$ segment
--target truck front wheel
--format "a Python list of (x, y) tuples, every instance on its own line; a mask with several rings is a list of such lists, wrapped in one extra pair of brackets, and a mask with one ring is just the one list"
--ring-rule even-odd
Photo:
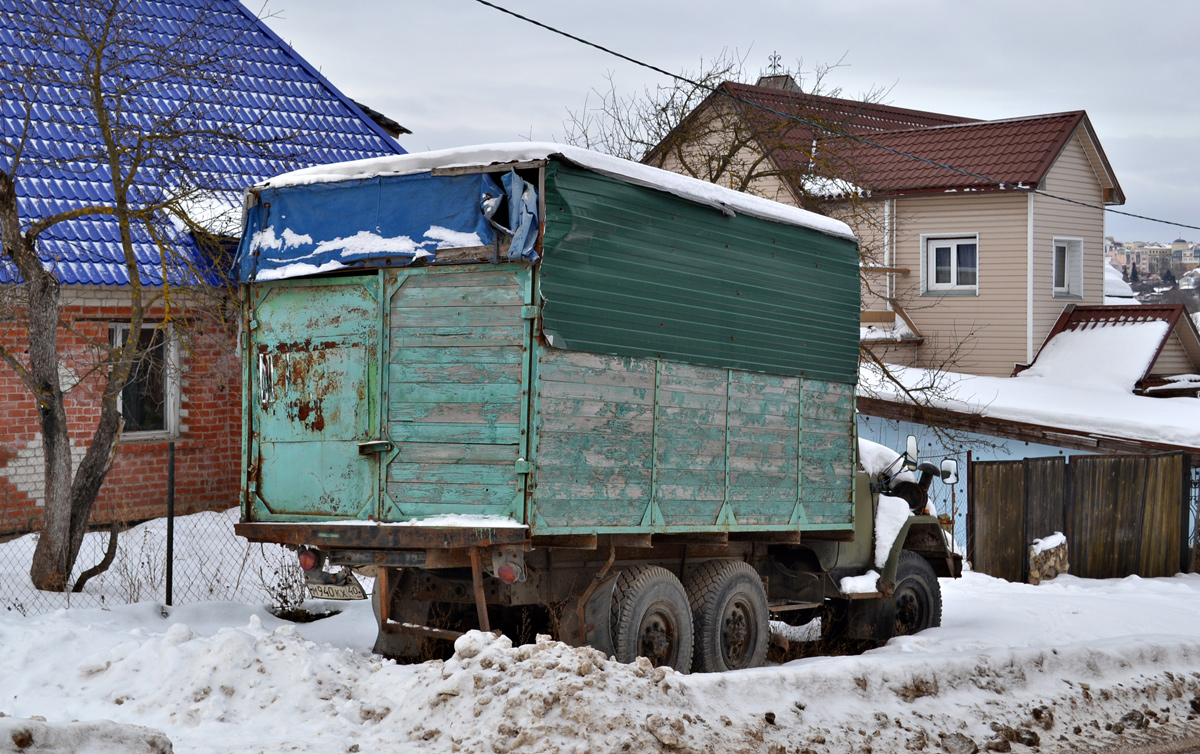
[(692, 660), (693, 642), (692, 616), (685, 591), (678, 578), (668, 570), (658, 566), (643, 565), (627, 568), (619, 574), (613, 595), (611, 621), (615, 657), (619, 662), (632, 663), (640, 656), (648, 658), (654, 666), (669, 666), (681, 673), (689, 672)]
[(912, 551), (904, 550), (900, 554), (897, 566), (894, 597), (895, 603), (895, 625), (894, 636), (911, 635), (928, 628), (940, 626), (942, 608), (940, 586), (933, 570), (925, 559)]
[(768, 600), (758, 573), (746, 562), (713, 560), (703, 563), (694, 570), (688, 580), (687, 591), (693, 615), (694, 629), (694, 654), (692, 670), (696, 672), (717, 672), (761, 666), (765, 660), (769, 641)]

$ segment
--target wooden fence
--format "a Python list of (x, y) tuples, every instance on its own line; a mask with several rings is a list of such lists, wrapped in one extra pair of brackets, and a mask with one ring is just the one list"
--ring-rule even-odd
[(1062, 531), (1067, 537), (1071, 574), (1091, 578), (1117, 578), (1135, 574), (1145, 577), (1168, 576), (1191, 568), (1189, 533), (1192, 504), (1193, 478), (1189, 455), (1175, 453), (1162, 455), (1084, 456), (1041, 458), (1012, 461), (969, 462), (967, 532), (968, 557), (975, 570), (1012, 581), (1028, 580), (1028, 550), (1034, 539)]

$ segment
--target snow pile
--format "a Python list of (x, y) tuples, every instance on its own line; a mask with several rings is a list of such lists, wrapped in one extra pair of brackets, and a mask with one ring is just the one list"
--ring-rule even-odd
[(1168, 322), (1161, 320), (1113, 325), (1105, 323), (1059, 333), (1043, 346), (1032, 366), (1013, 378), (1019, 380), (1039, 380), (1064, 385), (1129, 392), (1149, 369), (1168, 330)]
[(893, 473), (900, 468), (900, 462), (901, 454), (886, 446), (864, 438), (858, 437), (859, 462), (864, 471), (873, 478), (884, 473)]
[[(1104, 296), (1106, 305), (1116, 304), (1123, 305), (1138, 304), (1135, 293), (1131, 287), (1123, 278), (1122, 273), (1110, 264), (1106, 263), (1104, 269)], [(1110, 303), (1109, 298), (1117, 300)]]
[(585, 149), (557, 143), (517, 142), (464, 147), (309, 167), (273, 178), (259, 186), (277, 187), (362, 179), (386, 175), (405, 175), (426, 172), (436, 168), (469, 167), (543, 160), (559, 155), (569, 162), (628, 183), (662, 191), (724, 211), (739, 212), (764, 219), (812, 229), (834, 236), (855, 240), (852, 230), (843, 222), (814, 213), (682, 175)]
[(46, 716), (53, 722), (105, 719), (164, 730), (178, 753), (416, 751), (438, 754), (622, 751), (866, 751), (941, 751), (964, 739), (981, 748), (1008, 728), (1022, 736), (1037, 734), (1041, 751), (1081, 751), (1182, 735), (1193, 705), (1200, 706), (1200, 576), (1090, 581), (1064, 575), (1034, 588), (968, 572), (962, 580), (943, 580), (944, 625), (860, 656), (816, 657), (748, 671), (687, 676), (641, 664), (620, 665), (589, 648), (574, 648), (545, 639), (519, 648), (486, 634), (470, 633), (458, 641), (452, 659), (403, 667), (364, 652), (374, 633), (368, 604), (355, 602), (342, 616), (293, 627), (259, 610), (223, 602), (165, 610), (150, 604), (101, 610), (67, 611), (32, 618), (0, 613), (0, 676), (5, 682), (0, 712), (20, 717)]
[(123, 725), (107, 721), (58, 723), (48, 723), (43, 720), (0, 717), (0, 753), (52, 754), (170, 754), (172, 747), (168, 738), (160, 732), (136, 725)]
[(903, 341), (917, 336), (903, 319), (897, 319), (893, 325), (884, 326), (869, 325), (865, 327), (860, 327), (860, 341)]
[(858, 594), (873, 593), (878, 591), (877, 584), (880, 574), (874, 570), (870, 570), (860, 576), (845, 577), (840, 580), (839, 587), (843, 594)]
[(1065, 535), (1061, 532), (1056, 532), (1048, 537), (1036, 539), (1033, 540), (1032, 551), (1035, 556), (1040, 555), (1047, 551), (1063, 545), (1067, 541)]
[(329, 521), (324, 525), (367, 526), (408, 527), (434, 527), (483, 528), (527, 528), (526, 525), (507, 516), (488, 514), (437, 514), (420, 518), (414, 518), (401, 522), (381, 522), (373, 520), (361, 520), (353, 519)]
[(886, 564), (892, 547), (896, 539), (907, 520), (913, 513), (907, 502), (900, 498), (880, 494), (875, 524), (875, 564), (877, 568), (883, 568)]

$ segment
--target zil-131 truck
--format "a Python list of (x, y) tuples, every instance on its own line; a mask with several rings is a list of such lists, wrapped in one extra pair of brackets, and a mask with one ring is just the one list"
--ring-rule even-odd
[[(798, 626), (821, 616), (824, 635), (874, 643), (940, 624), (939, 577), (959, 576), (961, 563), (925, 502), (932, 478), (953, 476), (953, 462), (915, 465), (915, 443), (893, 468), (869, 474), (860, 467), (854, 415), (859, 349), (859, 257), (855, 235), (838, 221), (661, 170), (558, 144), (519, 143), (390, 157), (307, 169), (270, 180), (249, 190), (237, 264), (243, 308), (244, 398), (241, 536), (294, 547), (314, 597), (365, 598), (358, 574), (372, 574), (378, 653), (410, 660), (469, 629), (500, 630), (519, 640), (536, 631), (631, 662), (640, 656), (683, 672), (748, 668), (765, 662), (771, 617)], [(914, 514), (876, 532), (877, 508), (899, 496)]]

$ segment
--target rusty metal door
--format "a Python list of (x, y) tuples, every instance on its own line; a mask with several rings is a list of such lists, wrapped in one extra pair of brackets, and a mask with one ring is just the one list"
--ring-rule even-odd
[(253, 520), (265, 521), (318, 516), (364, 519), (378, 514), (380, 455), (388, 446), (380, 441), (379, 348), (381, 318), (378, 274), (352, 277), (262, 284), (255, 289), (250, 330), (248, 412), (248, 488), (253, 505)]

